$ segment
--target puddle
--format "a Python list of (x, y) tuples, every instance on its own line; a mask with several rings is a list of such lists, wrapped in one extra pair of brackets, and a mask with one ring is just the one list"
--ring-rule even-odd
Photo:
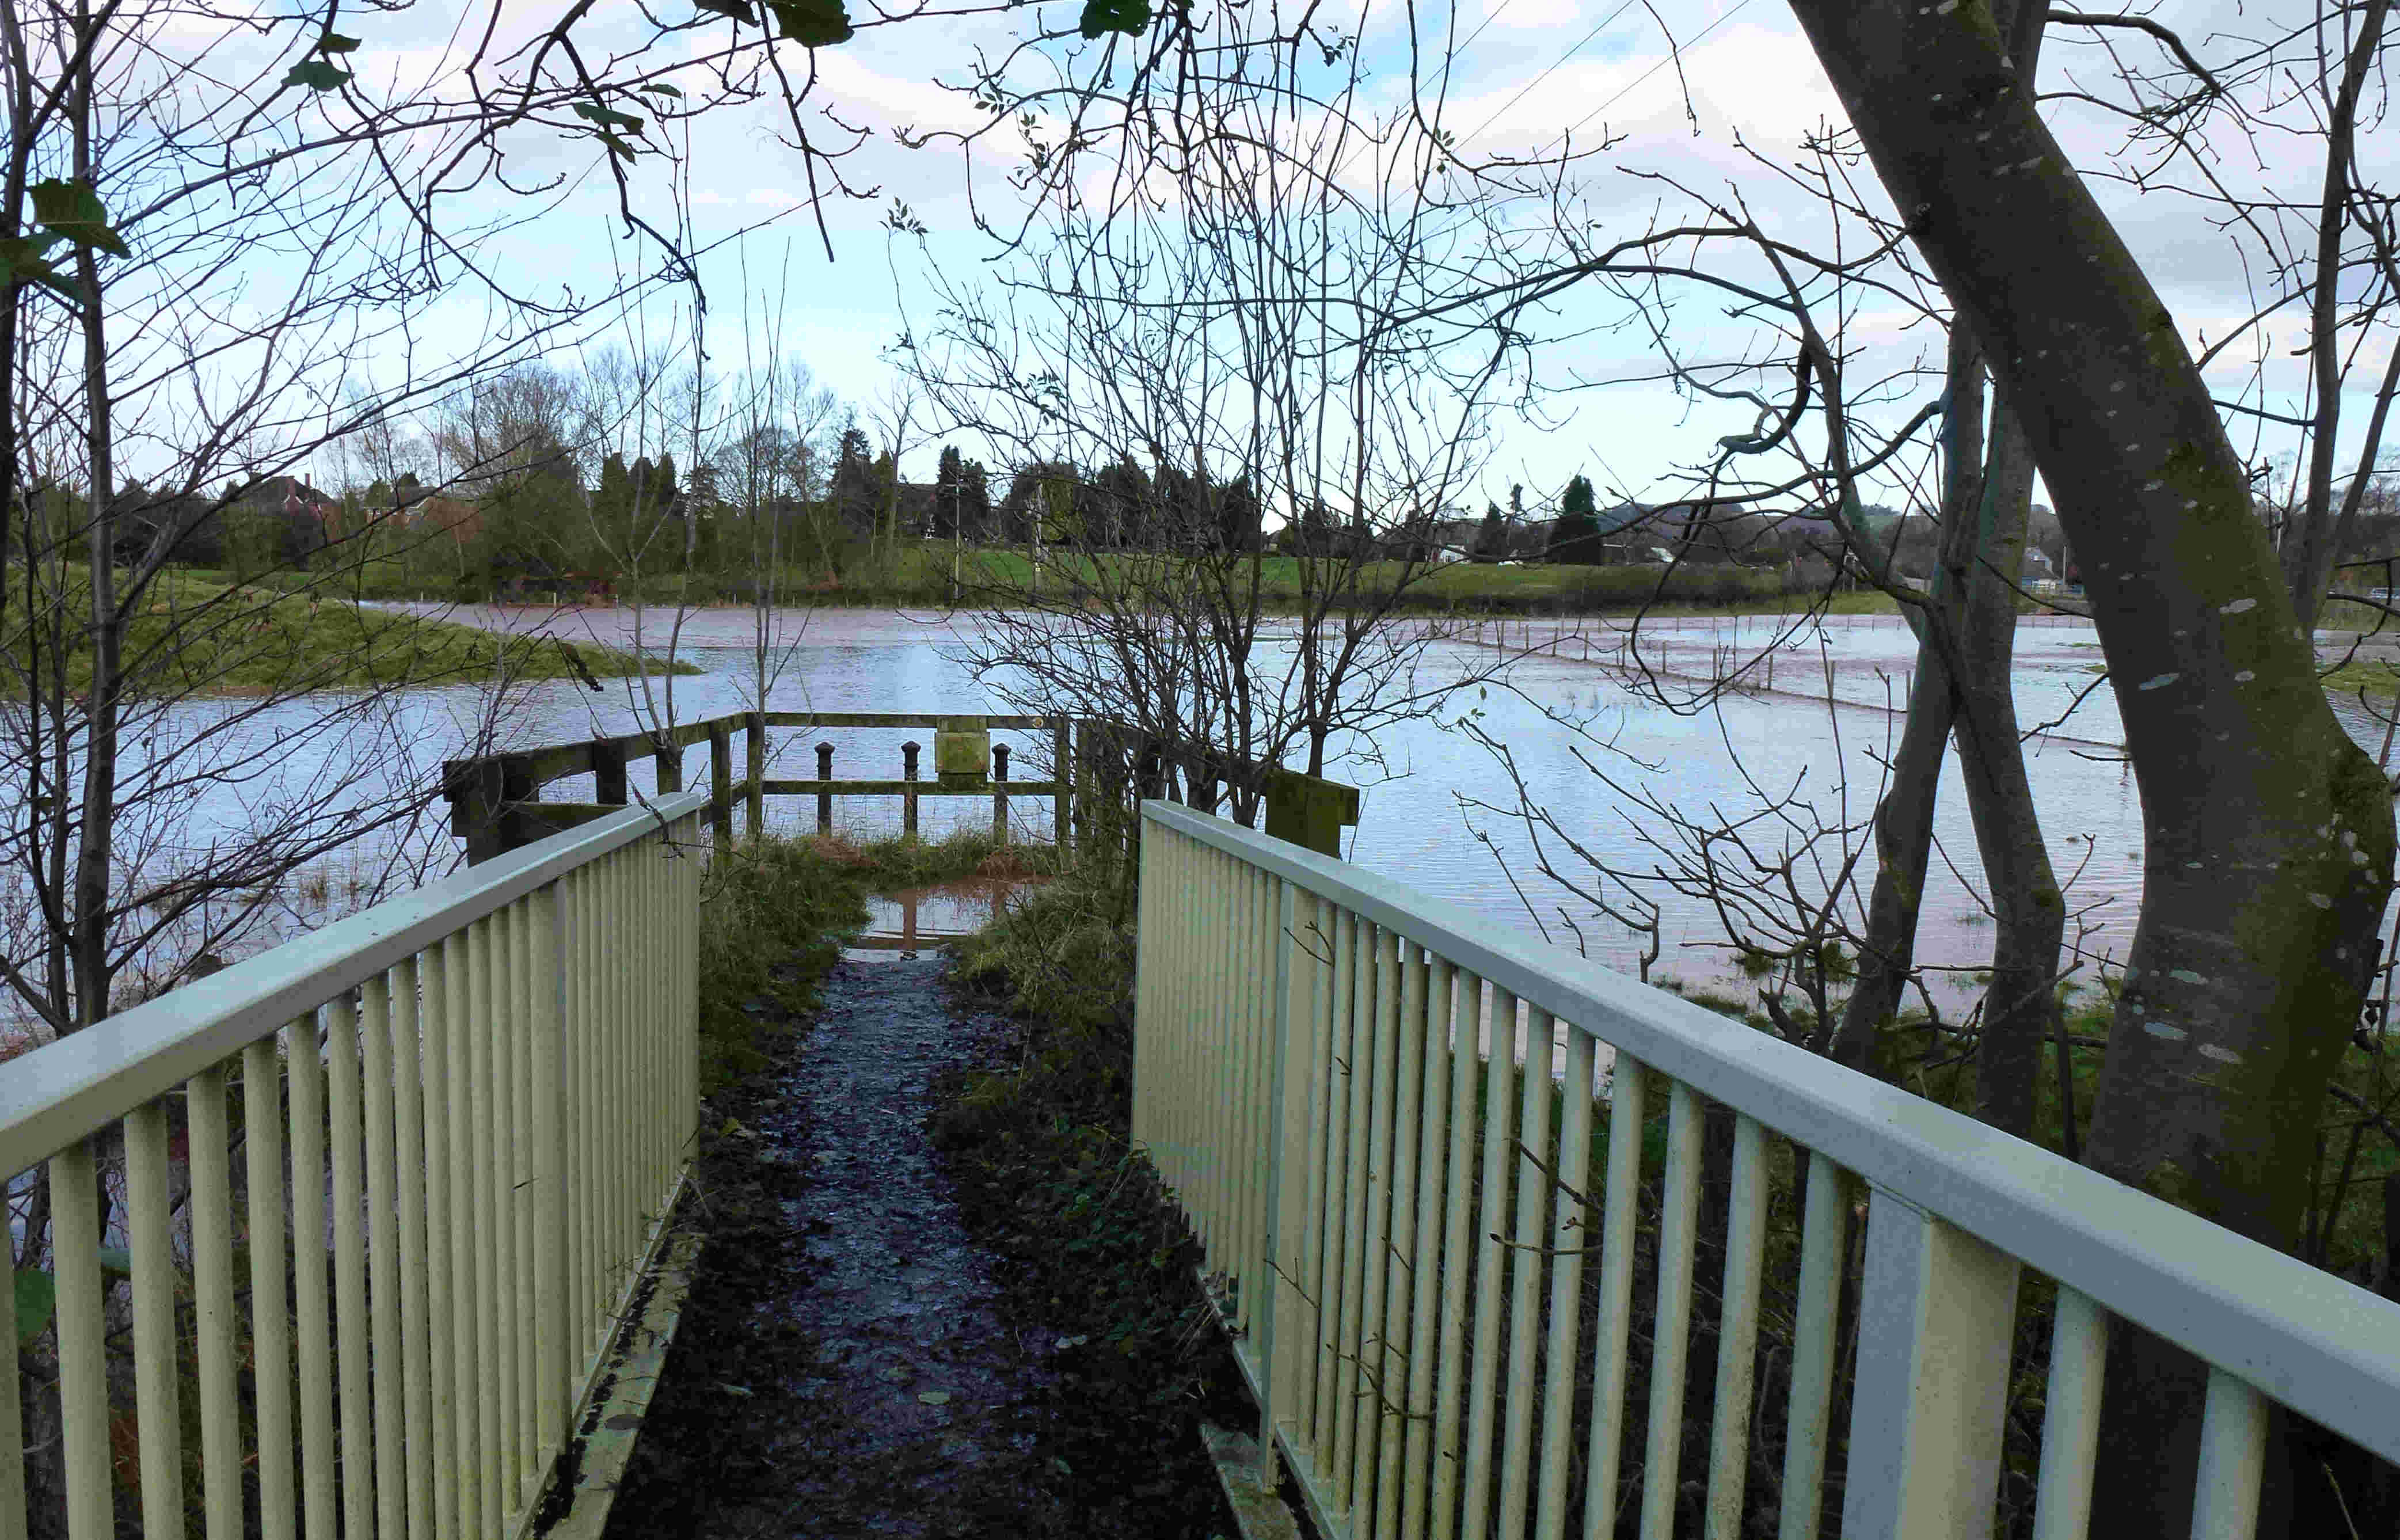
[(868, 929), (844, 950), (845, 960), (869, 961), (909, 956), (975, 932), (989, 923), (1011, 897), (1031, 891), (1047, 879), (970, 877), (868, 898)]

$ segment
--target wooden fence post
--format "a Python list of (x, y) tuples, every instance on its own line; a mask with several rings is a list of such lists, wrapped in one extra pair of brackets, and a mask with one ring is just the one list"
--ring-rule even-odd
[(625, 806), (629, 800), (627, 774), (628, 757), (626, 741), (620, 738), (594, 739), (592, 747), (596, 798), (601, 804)]
[(670, 729), (667, 733), (652, 733), (651, 740), (656, 773), (656, 788), (661, 794), (681, 791), (683, 787), (683, 756), (681, 747), (674, 741)]
[(1007, 814), (1008, 794), (1008, 769), (1009, 748), (1005, 743), (993, 745), (992, 831), (995, 841), (1003, 845), (1008, 844), (1009, 833)]
[[(829, 790), (819, 789), (817, 802), (817, 829), (821, 837), (832, 833), (832, 797)], [(820, 743), (815, 749), (817, 763), (817, 778), (820, 783), (829, 783), (832, 778), (832, 764), (834, 746), (829, 743)]]
[(750, 838), (756, 839), (763, 833), (764, 777), (766, 763), (766, 723), (763, 710), (743, 713), (745, 740), (745, 759), (747, 814)]
[(501, 803), (499, 826), (502, 852), (517, 850), (542, 838), (543, 831), (517, 813), (519, 806), (539, 800), (539, 785), (533, 778), (529, 760), (521, 755), (501, 756)]
[(720, 855), (732, 846), (732, 797), (730, 765), (730, 728), (725, 720), (716, 720), (706, 725), (711, 755), (711, 791), (710, 812), (714, 850)]
[(479, 864), (501, 853), (506, 850), (501, 838), (502, 774), (496, 758), (486, 757), (456, 762), (447, 767), (447, 793), (454, 808), (454, 828), (466, 841), (469, 865)]
[(1070, 764), (1069, 729), (1066, 717), (1059, 715), (1053, 718), (1052, 728), (1053, 793), (1053, 844), (1062, 857), (1069, 852), (1070, 795)]
[(1093, 785), (1092, 748), (1089, 723), (1079, 719), (1073, 726), (1072, 763), (1076, 782), (1071, 808), (1073, 848), (1081, 852), (1087, 848)]
[(919, 797), (914, 785), (919, 778), (919, 757), (921, 745), (913, 740), (903, 743), (904, 766), (904, 780), (911, 784), (903, 796), (904, 837), (914, 838), (918, 831)]

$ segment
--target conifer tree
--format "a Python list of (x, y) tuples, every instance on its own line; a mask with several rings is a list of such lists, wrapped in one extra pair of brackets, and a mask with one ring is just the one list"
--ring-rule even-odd
[(1549, 561), (1600, 566), (1604, 559), (1602, 536), (1597, 515), (1594, 491), (1589, 480), (1579, 472), (1572, 478), (1561, 496), (1561, 513), (1550, 533), (1547, 552)]

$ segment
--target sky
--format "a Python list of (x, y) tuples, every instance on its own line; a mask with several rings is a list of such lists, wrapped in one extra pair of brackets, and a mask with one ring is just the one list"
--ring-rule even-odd
[[(845, 45), (783, 53), (791, 69), (815, 68), (809, 129), (824, 140), (859, 139), (841, 173), (872, 197), (826, 200), (823, 238), (808, 208), (805, 169), (772, 102), (720, 109), (672, 131), (708, 311), (701, 335), (718, 368), (773, 352), (804, 360), (818, 380), (866, 412), (895, 385), (888, 350), (907, 324), (924, 324), (932, 268), (955, 286), (987, 279), (999, 253), (974, 219), (1010, 209), (1014, 145), (1005, 134), (986, 139), (970, 157), (949, 143), (905, 148), (899, 132), (975, 129), (986, 120), (958, 89), (975, 57), (1002, 53), (1032, 16), (1056, 26), (1078, 11), (1072, 0), (968, 19), (918, 19), (864, 28)], [(1803, 140), (1841, 122), (1839, 105), (1783, 0), (1459, 0), (1447, 116), (1467, 153), (1540, 151), (1572, 128), (1580, 143), (1614, 139), (1579, 174), (1574, 207), (1601, 239), (1680, 207), (1660, 175), (1709, 198), (1739, 198), (1778, 236), (1824, 240), (1823, 211), (1771, 170), (1801, 161)], [(1659, 357), (1622, 307), (1584, 291), (1561, 306), (1535, 367), (1551, 390), (1534, 417), (1502, 416), (1481, 478), (1483, 495), (1501, 499), (1520, 481), (1536, 506), (1579, 471), (1598, 483), (1603, 501), (1669, 496), (1722, 436), (1752, 427), (1750, 406), (1692, 401), (1656, 380)], [(2220, 338), (2252, 309), (2261, 254), (2219, 232), (2202, 205), (2170, 191), (2137, 192), (2107, 175), (2121, 123), (2065, 98), (2048, 107), (2052, 124), (2191, 340)], [(518, 180), (554, 170), (567, 179), (530, 221), (494, 243), (488, 257), (525, 284), (593, 292), (652, 254), (613, 217), (614, 195), (583, 142), (546, 130), (521, 132), (510, 144)], [(422, 7), (358, 18), (363, 46), (346, 59), (368, 83), (413, 78), (457, 57), (457, 9)], [(2288, 409), (2300, 398), (2303, 364), (2289, 356), (2303, 319), (2290, 311), (2210, 372), (2218, 391)], [(2111, 59), (2156, 67), (2166, 55), (2137, 34), (2055, 28), (2043, 52), (2043, 90), (2107, 94)], [(1898, 376), (1939, 364), (1941, 334), (1900, 307), (1866, 305), (1847, 322), (1862, 370)], [(2160, 0), (2150, 13), (2215, 62), (2293, 11), (2293, 5)], [(2213, 144), (2212, 173), (2235, 185), (2278, 187), (2306, 200), (2318, 172), (2306, 140), (2270, 134)], [(1343, 27), (1359, 34), (1373, 99), (1392, 104), (1405, 89), (1398, 0), (1355, 0)], [(1729, 356), (1755, 345), (1753, 334), (1723, 319), (1721, 302), (1693, 296), (1677, 312), (1678, 341), (1695, 357)], [(679, 289), (591, 340), (651, 346), (691, 333), (690, 292)], [(417, 345), (425, 356), (472, 342), (487, 320), (466, 297), (435, 312)], [(598, 41), (634, 32), (637, 13), (620, 0), (594, 12)], [(1897, 387), (1886, 411), (1902, 417), (1939, 391), (1930, 375)], [(664, 223), (677, 214), (652, 169), (639, 212)], [(2374, 128), (2362, 146), (2363, 164), (2392, 163), (2393, 129)], [(930, 480), (937, 436), (904, 455), (904, 473)], [(2358, 375), (2372, 377), (2390, 347), (2389, 330), (2366, 349)], [(893, 235), (885, 221), (902, 204), (924, 234)], [(1881, 205), (1869, 168), (1859, 167), (1863, 196)], [(543, 18), (510, 10), (507, 24), (527, 29)], [(699, 52), (704, 40), (689, 34), (672, 46)]]
[[(1795, 162), (1804, 137), (1843, 121), (1838, 101), (1781, 0), (1690, 0), (1670, 7), (1607, 0), (1462, 0), (1449, 122), (1464, 127), (1466, 149), (1527, 150), (1553, 143), (1566, 128), (1621, 136), (1582, 178), (1589, 211), (1630, 231), (1657, 207), (1657, 185), (1638, 173), (1665, 173), (1711, 197), (1739, 192), (1770, 226), (1820, 229), (1814, 211), (1746, 154)], [(858, 180), (880, 185), (886, 198), (835, 211), (832, 262), (806, 231), (787, 227), (747, 238), (755, 273), (763, 248), (794, 275), (781, 293), (785, 327), (820, 377), (854, 400), (870, 400), (891, 381), (880, 352), (923, 299), (910, 289), (906, 238), (894, 244), (878, 225), (890, 198), (900, 198), (930, 229), (925, 250), (953, 279), (987, 254), (968, 218), (967, 171), (955, 151), (903, 151), (884, 141), (860, 152)], [(1537, 497), (1583, 471), (1608, 491), (1660, 497), (1725, 434), (1751, 428), (1749, 408), (1698, 407), (1655, 383), (1578, 392), (1548, 402), (1540, 420), (1505, 423), (1484, 482), (1493, 497), (1519, 480)], [(2138, 193), (2101, 174), (2093, 184), (2190, 341), (2217, 340), (2252, 311), (2258, 255), (2221, 235), (2202, 205), (2164, 192)], [(880, 131), (976, 121), (934, 82), (957, 78), (971, 35), (931, 41), (921, 30), (894, 26), (821, 53), (825, 107), (844, 121)], [(705, 211), (764, 210), (792, 197), (792, 157), (754, 129), (737, 152), (694, 158), (694, 199)], [(2167, 61), (2163, 49), (2135, 34), (2056, 27), (2044, 49), (2042, 90), (2105, 92), (2114, 57), (2150, 68)], [(2294, 7), (2165, 1), (2145, 9), (2183, 35), (2206, 62), (2230, 59)], [(2280, 187), (2306, 202), (2320, 172), (2307, 141), (2268, 133), (2252, 142), (2221, 135), (2215, 170), (2231, 185)], [(2243, 390), (2263, 350), (2268, 404), (2294, 407), (2306, 382), (2290, 348), (2302, 338), (2302, 316), (2287, 311), (2259, 346), (2232, 349), (2210, 374), (2222, 397)], [(1541, 365), (1553, 383), (1655, 375), (1657, 359), (1635, 332), (1561, 343)], [(2107, 170), (2121, 124), (2072, 100), (2050, 104), (2052, 126), (2088, 175)], [(1892, 369), (1940, 361), (1941, 337), (1896, 312), (1873, 359)], [(1369, 53), (1397, 75), (1398, 6), (1380, 0), (1359, 26)], [(2370, 130), (2361, 159), (2391, 163), (2394, 130)], [(1702, 318), (1692, 346), (1735, 346), (1732, 329), (1712, 333)], [(2357, 373), (2372, 379), (2390, 343), (2388, 331)], [(2362, 396), (2345, 413), (2353, 428), (2366, 415)], [(986, 172), (977, 190), (990, 199), (999, 179)], [(1929, 381), (1905, 405), (1939, 390)], [(1660, 19), (1674, 26), (1677, 61)]]

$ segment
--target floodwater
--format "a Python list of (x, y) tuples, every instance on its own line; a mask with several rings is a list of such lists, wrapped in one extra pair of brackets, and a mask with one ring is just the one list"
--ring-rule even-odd
[(978, 931), (997, 918), (1009, 901), (1040, 886), (1043, 879), (974, 876), (870, 897), (868, 930), (846, 954), (858, 961), (893, 955), (913, 956)]
[[(1657, 905), (1654, 974), (1702, 984), (1739, 980), (1720, 906), (1678, 886), (1677, 871), (1705, 857), (1748, 908), (1735, 918), (1772, 942), (1770, 915), (1841, 879), (1846, 852), (1861, 851), (1914, 662), (1915, 639), (1896, 617), (1846, 617), (1797, 631), (1772, 618), (1649, 621), (1632, 651), (1622, 621), (1498, 622), (1429, 645), (1417, 686), (1469, 679), (1425, 716), (1382, 731), (1375, 763), (1352, 755), (1328, 772), (1363, 786), (1361, 823), (1346, 841), (1350, 860), (1428, 894), (1636, 973), (1653, 940), (1623, 922), (1642, 894)], [(2020, 630), (2016, 690), (2023, 725), (2047, 727), (2025, 745), (2054, 864), (2068, 884), (2071, 937), (2085, 966), (2124, 952), (2141, 883), (2139, 806), (2109, 690), (2094, 686), (2100, 649), (2089, 622), (2049, 617)], [(766, 705), (772, 710), (979, 712), (1005, 709), (961, 657), (961, 634), (974, 616), (832, 610), (776, 614)], [(720, 609), (684, 618), (675, 644), (704, 671), (694, 676), (525, 686), (498, 728), (502, 747), (626, 732), (669, 709), (683, 721), (741, 710), (757, 702), (754, 616)], [(1950, 997), (1961, 998), (1991, 946), (1979, 865), (1954, 756), (1946, 775), (1918, 956), (1930, 967), (1957, 971)], [(477, 715), (478, 691), (453, 687), (406, 696), (393, 739), (406, 744), (359, 784), (429, 775), (466, 740)], [(770, 776), (813, 778), (815, 743), (835, 743), (838, 778), (896, 778), (904, 739), (929, 740), (928, 729), (772, 732)], [(559, 610), (484, 606), (445, 611), (470, 623), (616, 643), (666, 644), (669, 617), (623, 609)], [(993, 895), (962, 891), (917, 894), (916, 934), (925, 938), (980, 924)], [(201, 793), (193, 826), (226, 830), (275, 788), (257, 783)], [(920, 823), (927, 834), (990, 820), (989, 801), (926, 799)], [(837, 824), (862, 834), (898, 828), (896, 797), (838, 803)], [(1046, 773), (1046, 733), (1002, 733), (1023, 780)], [(1016, 802), (1010, 820), (1028, 838), (1048, 838), (1049, 798), (1036, 796)], [(1745, 662), (1751, 690), (1697, 706), (1706, 679)], [(1558, 825), (1534, 838), (1496, 751), (1504, 746), (1527, 797)], [(259, 714), (249, 731), (299, 730), (312, 709), (299, 702)], [(811, 826), (813, 804), (784, 798), (769, 803), (770, 825)], [(1665, 704), (1624, 688), (1626, 667), (1647, 668)], [(2351, 703), (2339, 707), (2372, 751), (2384, 730)], [(551, 800), (592, 800), (588, 776), (545, 788)], [(1874, 868), (1868, 852), (1845, 879), (1860, 909)], [(320, 773), (331, 747), (293, 757), (288, 774)], [(705, 747), (689, 755), (686, 784), (705, 785)], [(893, 903), (878, 931), (907, 934), (906, 906)], [(1670, 813), (1719, 831), (1703, 843)], [(633, 785), (651, 790), (648, 761), (634, 761)]]

